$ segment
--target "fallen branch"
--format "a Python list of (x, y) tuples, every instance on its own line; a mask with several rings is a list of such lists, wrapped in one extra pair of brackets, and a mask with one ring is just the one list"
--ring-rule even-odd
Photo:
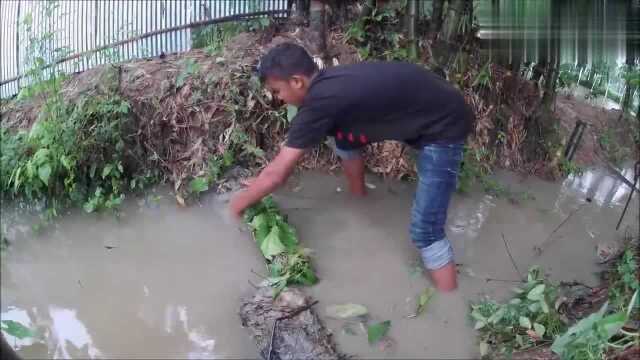
[(537, 256), (540, 256), (547, 246), (552, 242), (552, 238), (555, 233), (566, 223), (570, 220), (570, 218), (582, 208), (585, 204), (583, 203), (577, 208), (572, 211), (549, 235), (539, 246), (534, 246), (534, 252), (535, 250)]
[(510, 259), (512, 264), (518, 275), (520, 279), (524, 279), (521, 272), (520, 272), (514, 259), (511, 253), (505, 237), (503, 232), (502, 234), (501, 232), (502, 237), (505, 247), (507, 253)]

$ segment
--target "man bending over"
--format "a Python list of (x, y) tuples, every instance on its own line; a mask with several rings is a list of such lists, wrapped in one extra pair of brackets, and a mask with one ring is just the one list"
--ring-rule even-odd
[(359, 150), (368, 143), (390, 140), (402, 141), (416, 149), (419, 180), (411, 214), (410, 234), (436, 287), (444, 292), (457, 288), (456, 271), (452, 247), (444, 231), (450, 199), (456, 187), (458, 170), (463, 154), (463, 144), (471, 128), (473, 116), (461, 93), (443, 79), (418, 65), (398, 62), (366, 62), (329, 68), (320, 71), (307, 52), (298, 45), (286, 43), (273, 48), (261, 59), (258, 71), (263, 82), (273, 94), (286, 103), (299, 108), (288, 133), (286, 143), (275, 158), (246, 189), (234, 195), (229, 207), (234, 216), (240, 217), (245, 209), (259, 201), (285, 183), (306, 150), (318, 145), (328, 136), (335, 138), (335, 152), (341, 159), (350, 192), (363, 197), (366, 193), (364, 178), (365, 166)]

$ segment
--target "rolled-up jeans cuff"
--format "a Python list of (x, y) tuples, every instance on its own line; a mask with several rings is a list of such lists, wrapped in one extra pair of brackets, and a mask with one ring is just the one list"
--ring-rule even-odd
[(454, 261), (454, 257), (452, 245), (448, 239), (444, 237), (444, 239), (437, 241), (433, 243), (427, 247), (420, 249), (422, 259), (425, 267), (429, 270), (437, 270), (443, 267), (449, 263)]

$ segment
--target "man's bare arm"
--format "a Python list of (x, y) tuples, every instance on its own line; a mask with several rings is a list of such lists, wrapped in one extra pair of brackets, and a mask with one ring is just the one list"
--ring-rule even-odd
[(268, 195), (284, 184), (293, 171), (298, 161), (304, 154), (305, 150), (283, 146), (278, 154), (271, 163), (264, 168), (256, 179), (250, 184), (248, 188), (234, 196), (230, 204), (230, 209), (233, 215), (237, 217), (241, 216), (245, 209), (260, 201), (264, 197)]

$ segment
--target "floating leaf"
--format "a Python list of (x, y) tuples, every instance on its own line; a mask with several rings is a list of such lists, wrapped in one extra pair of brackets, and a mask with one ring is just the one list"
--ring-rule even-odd
[(189, 184), (189, 188), (191, 193), (199, 193), (208, 190), (208, 183), (207, 179), (203, 178), (196, 178), (192, 180), (191, 180)]
[(332, 318), (341, 319), (347, 319), (366, 315), (369, 312), (365, 306), (359, 304), (347, 303), (348, 304), (343, 304), (328, 306), (326, 310), (327, 316)]
[(30, 337), (34, 337), (34, 334), (32, 330), (18, 322), (11, 320), (1, 320), (2, 330), (8, 334), (19, 339), (22, 339)]
[(263, 256), (269, 260), (271, 260), (273, 256), (277, 255), (285, 251), (285, 248), (280, 239), (280, 232), (279, 227), (273, 226), (268, 234), (262, 242), (260, 249), (263, 254)]
[(368, 340), (369, 344), (374, 344), (380, 341), (384, 337), (385, 337), (388, 332), (391, 325), (391, 321), (387, 320), (382, 322), (371, 325), (367, 327)]
[(435, 292), (433, 288), (426, 288), (419, 296), (417, 305), (416, 314), (416, 315), (420, 315), (423, 311), (424, 312), (428, 303), (432, 298), (434, 296)]

